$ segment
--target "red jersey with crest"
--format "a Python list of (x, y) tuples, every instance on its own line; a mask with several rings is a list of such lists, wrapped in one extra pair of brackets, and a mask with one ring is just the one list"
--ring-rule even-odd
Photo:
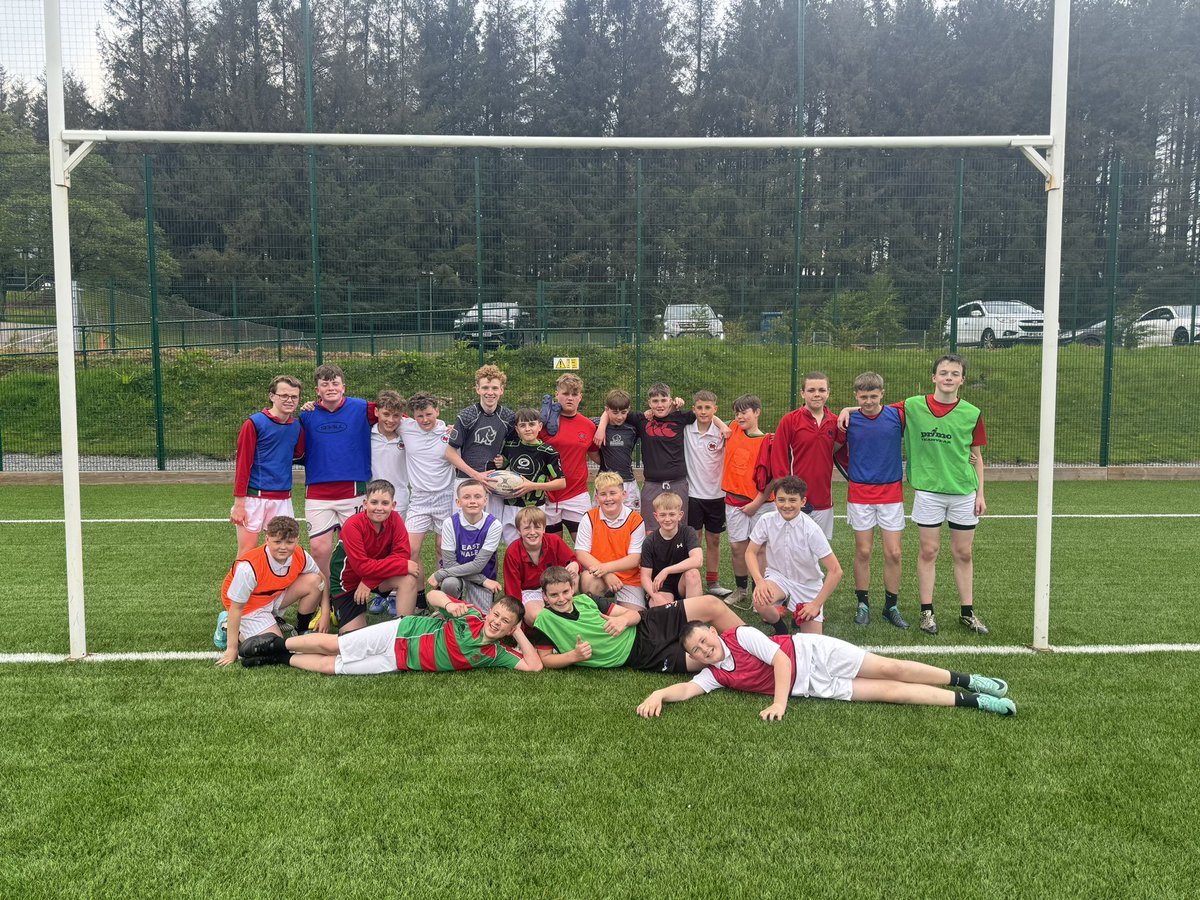
[(566, 487), (561, 491), (545, 492), (551, 502), (560, 502), (587, 492), (588, 466), (587, 453), (591, 450), (597, 426), (589, 417), (578, 414), (572, 417), (560, 416), (558, 431), (553, 437), (548, 434), (544, 426), (540, 434), (541, 440), (558, 451), (562, 472), (566, 479)]
[(838, 439), (837, 416), (826, 409), (821, 422), (817, 422), (806, 405), (783, 416), (775, 432), (771, 452), (771, 472), (773, 479), (795, 474), (807, 483), (807, 503), (815, 510), (831, 509), (832, 505), (831, 483), (834, 463), (833, 448)]

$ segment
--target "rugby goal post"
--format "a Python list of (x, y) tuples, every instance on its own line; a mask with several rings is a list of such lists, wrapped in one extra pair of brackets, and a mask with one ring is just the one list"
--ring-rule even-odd
[(100, 143), (236, 144), (428, 148), (685, 150), (690, 149), (957, 149), (1000, 148), (1020, 151), (1045, 177), (1047, 203), (1039, 438), (1033, 633), (1032, 648), (1048, 650), (1049, 615), (1059, 317), (1064, 164), (1070, 11), (1070, 0), (1053, 0), (1050, 130), (1046, 135), (707, 138), (390, 135), (289, 133), (80, 130), (66, 128), (61, 30), (61, 0), (44, 0), (49, 155), (63, 481), (70, 658), (82, 658), (87, 654), (82, 549), (79, 454), (73, 344), (69, 218), (70, 172)]

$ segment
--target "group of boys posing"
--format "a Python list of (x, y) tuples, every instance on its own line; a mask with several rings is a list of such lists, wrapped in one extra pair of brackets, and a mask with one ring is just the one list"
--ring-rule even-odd
[[(977, 409), (956, 398), (966, 364), (949, 355), (934, 363), (934, 394), (884, 408), (882, 378), (867, 372), (854, 383), (858, 406), (842, 412), (841, 423), (825, 409), (829, 381), (819, 372), (805, 377), (803, 407), (785, 416), (772, 440), (757, 427), (762, 405), (755, 396), (738, 397), (732, 427), (716, 419), (716, 396), (698, 392), (688, 413), (663, 383), (650, 387), (648, 412), (631, 412), (629, 394), (610, 390), (604, 414), (594, 421), (579, 413), (583, 381), (564, 374), (541, 411), (500, 406), (507, 378), (491, 364), (476, 371), (477, 402), (462, 411), (451, 428), (439, 419), (438, 398), (419, 392), (406, 401), (387, 390), (373, 403), (346, 396), (344, 374), (333, 365), (315, 371), (318, 400), (298, 413), (300, 382), (283, 375), (271, 382), (271, 406), (249, 417), (239, 436), (232, 521), (238, 526), (239, 553), (222, 589), (224, 605), (214, 637), (224, 666), (241, 656), (244, 665), (283, 664), (332, 675), (499, 667), (530, 671), (576, 665), (699, 673), (693, 681), (655, 692), (637, 709), (642, 716), (658, 715), (662, 705), (726, 686), (773, 695), (763, 718), (780, 718), (790, 695), (973, 707), (1007, 715), (1016, 712), (1004, 681), (880, 657), (821, 634), (824, 604), (842, 577), (831, 547), (831, 484), (834, 453), (845, 447), (851, 485), (849, 517), (857, 538), (858, 623), (869, 622), (869, 565), (875, 525), (884, 532), (887, 621), (907, 628), (898, 612), (901, 442), (919, 498), (913, 514), (921, 532), (922, 629), (936, 634), (932, 610), (933, 570), (942, 520), (950, 520), (964, 625), (986, 634), (970, 602), (970, 533), (982, 512), (982, 423)], [(306, 517), (312, 553), (302, 550), (290, 498), (292, 464), (301, 457), (306, 467)], [(737, 591), (716, 586), (720, 535), (729, 528)], [(726, 604), (748, 597), (775, 635), (747, 626)], [(434, 532), (439, 566), (421, 586), (420, 545)], [(639, 489), (633, 477), (633, 446), (641, 441), (646, 483)], [(284, 639), (282, 611), (296, 604), (298, 635)], [(587, 490), (589, 455), (599, 460), (594, 506)], [(396, 618), (369, 626), (366, 613), (386, 611)], [(497, 469), (518, 475), (499, 489)], [(420, 603), (436, 615), (414, 615)]]

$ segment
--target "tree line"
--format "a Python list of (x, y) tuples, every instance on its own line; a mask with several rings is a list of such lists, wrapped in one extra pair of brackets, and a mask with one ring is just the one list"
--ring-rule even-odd
[[(1040, 302), (1044, 203), (1039, 176), (1016, 153), (963, 153), (961, 235), (955, 229), (958, 155), (939, 152), (556, 153), (325, 150), (316, 155), (321, 291), (366, 311), (473, 302), (477, 270), (488, 297), (531, 304), (540, 281), (549, 305), (579, 311), (620, 295), (611, 285), (637, 283), (646, 317), (666, 303), (700, 300), (732, 317), (785, 308), (797, 282), (808, 307), (824, 316), (837, 289), (880, 295), (910, 327), (929, 323), (945, 312), (947, 275), (963, 299), (993, 296)], [(797, 49), (800, 3), (787, 0), (564, 0), (312, 0), (313, 125), (316, 131), (516, 135), (732, 135), (1034, 134), (1048, 132), (1051, 3), (1003, 0), (857, 2), (813, 0), (804, 6), (803, 95)], [(1122, 290), (1129, 303), (1191, 302), (1200, 242), (1199, 5), (1195, 0), (1076, 0), (1072, 16), (1063, 297), (1081, 319), (1094, 319), (1105, 302), (1104, 264), (1117, 159), (1125, 169), (1120, 213)], [(107, 0), (111, 28), (100, 44), (107, 77), (102, 98), (94, 106), (77, 80), (68, 83), (68, 122), (124, 129), (302, 131), (306, 128), (305, 31), (300, 0)], [(282, 315), (312, 310), (308, 167), (303, 148), (177, 146), (104, 149), (111, 198), (134, 221), (142, 214), (142, 151), (153, 155), (156, 209), (173, 292), (194, 304), (228, 314), (231, 283), (238, 281), (243, 314)], [(44, 97), (0, 72), (0, 104), (12, 148), (45, 139)], [(145, 252), (104, 264), (136, 281)], [(0, 231), (0, 264), (11, 271), (17, 259)]]

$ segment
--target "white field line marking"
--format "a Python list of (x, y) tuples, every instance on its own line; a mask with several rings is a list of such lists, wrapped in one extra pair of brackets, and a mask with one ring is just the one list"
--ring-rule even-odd
[[(1015, 655), (1032, 656), (1041, 654), (1027, 646), (951, 646), (934, 647), (908, 646), (876, 646), (863, 648), (869, 651), (889, 655)], [(1048, 652), (1066, 655), (1126, 655), (1175, 652), (1188, 653), (1200, 652), (1200, 644), (1170, 644), (1158, 643), (1125, 645), (1082, 645), (1052, 646)], [(209, 661), (218, 659), (219, 654), (214, 651), (165, 651), (155, 652), (96, 653), (83, 657), (83, 662), (105, 662), (124, 661), (147, 662), (172, 661)], [(73, 661), (61, 655), (45, 653), (0, 654), (0, 664), (57, 663)]]
[[(89, 518), (81, 519), (82, 524), (157, 524), (172, 523), (195, 524), (228, 524), (230, 519), (226, 518)], [(1200, 518), (1200, 513), (1101, 513), (1089, 514), (1055, 513), (1053, 519), (1151, 519)], [(51, 524), (61, 524), (65, 520), (61, 518), (49, 518), (47, 519), (0, 519), (0, 525)], [(984, 520), (1036, 520), (1037, 514), (998, 514), (983, 516)], [(846, 521), (846, 516), (836, 515), (835, 519)]]

